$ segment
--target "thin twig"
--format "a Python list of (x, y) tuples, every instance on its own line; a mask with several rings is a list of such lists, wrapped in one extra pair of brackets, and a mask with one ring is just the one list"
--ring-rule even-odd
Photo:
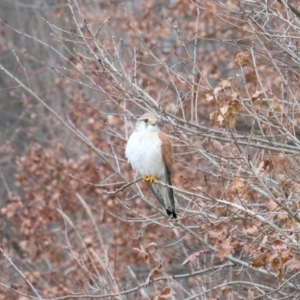
[(21, 276), (27, 283), (35, 294), (36, 294), (37, 298), (38, 299), (42, 300), (42, 298), (39, 293), (35, 288), (32, 283), (28, 280), (24, 273), (14, 264), (11, 258), (7, 256), (7, 255), (4, 251), (0, 245), (0, 251), (4, 257), (10, 264)]
[(126, 188), (138, 182), (143, 179), (143, 177), (139, 177), (139, 178), (122, 186), (122, 187), (114, 191), (104, 191), (103, 193), (106, 195), (111, 195), (115, 196), (117, 193), (122, 191)]

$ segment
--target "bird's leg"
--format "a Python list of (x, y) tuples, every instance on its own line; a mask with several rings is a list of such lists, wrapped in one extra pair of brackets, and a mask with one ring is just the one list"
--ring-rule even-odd
[(156, 179), (156, 177), (154, 176), (145, 176), (143, 179), (144, 182), (148, 182), (153, 183)]

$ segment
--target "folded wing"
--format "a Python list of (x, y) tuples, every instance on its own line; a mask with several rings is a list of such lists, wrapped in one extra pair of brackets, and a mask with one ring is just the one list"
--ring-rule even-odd
[[(176, 219), (177, 217), (175, 210), (175, 203), (174, 198), (173, 189), (168, 187), (163, 186), (157, 183), (151, 183), (147, 182), (149, 187), (160, 203), (164, 206), (169, 217)], [(168, 184), (168, 185), (172, 186), (171, 176), (172, 162), (172, 151), (171, 144), (169, 140), (166, 135), (159, 131), (158, 135), (162, 142), (162, 155), (165, 166), (165, 173), (163, 178), (157, 178), (164, 183)]]

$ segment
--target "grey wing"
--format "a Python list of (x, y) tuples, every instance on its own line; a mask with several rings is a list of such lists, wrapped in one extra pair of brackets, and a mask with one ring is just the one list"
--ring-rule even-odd
[[(176, 220), (177, 216), (175, 212), (175, 203), (173, 189), (171, 188), (167, 188), (168, 190), (168, 196), (170, 203), (170, 207), (166, 207), (167, 214)], [(166, 175), (167, 179), (167, 182), (169, 186), (172, 186), (171, 175), (171, 171), (167, 169)]]
[(161, 193), (161, 190), (159, 189), (159, 185), (154, 183), (151, 183), (147, 182), (148, 185), (152, 192), (160, 203), (160, 204), (164, 206), (164, 202), (163, 197)]
[[(172, 218), (177, 218), (177, 216), (175, 212), (175, 204), (173, 190), (172, 188), (166, 187), (159, 184), (151, 183), (147, 182), (148, 185), (151, 190), (160, 203), (166, 210), (167, 214)], [(171, 173), (170, 171), (166, 169), (166, 174), (164, 182), (171, 186), (172, 184), (171, 177)]]

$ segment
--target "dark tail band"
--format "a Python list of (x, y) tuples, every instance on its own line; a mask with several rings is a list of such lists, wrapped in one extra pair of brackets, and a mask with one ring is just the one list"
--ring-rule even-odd
[(177, 214), (176, 216), (175, 210), (171, 209), (173, 210), (166, 209), (166, 211), (169, 217), (171, 217), (171, 219), (177, 219)]

